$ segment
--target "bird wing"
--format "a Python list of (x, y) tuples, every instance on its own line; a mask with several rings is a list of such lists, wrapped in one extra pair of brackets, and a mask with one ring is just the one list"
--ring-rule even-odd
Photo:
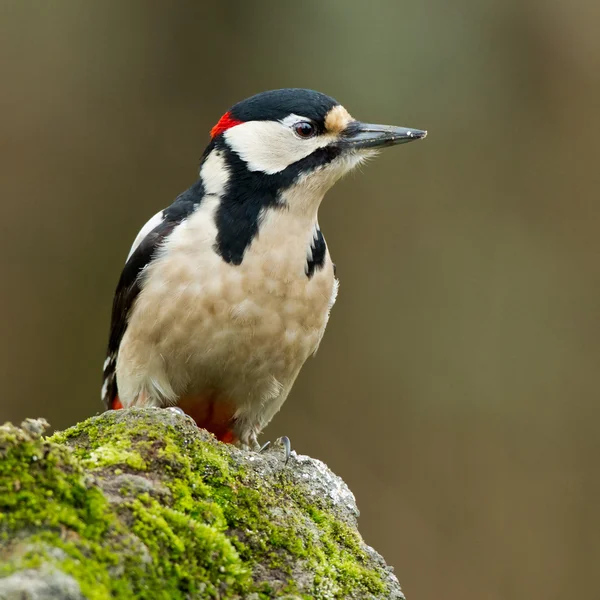
[(136, 299), (142, 288), (141, 276), (146, 268), (151, 263), (157, 252), (176, 227), (186, 219), (198, 206), (204, 195), (204, 189), (201, 181), (197, 181), (192, 187), (182, 194), (167, 208), (153, 216), (140, 231), (133, 244), (117, 285), (113, 301), (109, 340), (103, 372), (102, 398), (107, 408), (120, 408), (116, 375), (116, 367), (119, 347), (127, 327), (128, 319)]

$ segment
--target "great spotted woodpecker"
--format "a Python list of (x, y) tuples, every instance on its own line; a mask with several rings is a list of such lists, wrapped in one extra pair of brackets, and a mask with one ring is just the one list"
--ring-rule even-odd
[(426, 131), (362, 123), (352, 118), (345, 108), (332, 98), (308, 89), (282, 89), (261, 93), (232, 106), (211, 130), (211, 140), (202, 157), (198, 180), (169, 206), (151, 218), (136, 237), (116, 288), (101, 398), (109, 409), (135, 406), (178, 407), (222, 441), (257, 450), (257, 436), (283, 404), (304, 362), (317, 351), (338, 291), (338, 281), (318, 220), (318, 208), (326, 192), (338, 179), (381, 148), (424, 138)]

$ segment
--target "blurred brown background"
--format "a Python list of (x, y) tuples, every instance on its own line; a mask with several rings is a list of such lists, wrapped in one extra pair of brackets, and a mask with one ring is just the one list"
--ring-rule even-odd
[(333, 189), (321, 210), (321, 222), (341, 278), (340, 295), (318, 357), (306, 366), (290, 398), (263, 438), (289, 434), (296, 450), (323, 459), (351, 485), (362, 511), (361, 531), (394, 566), (409, 600), (600, 598), (599, 366), (600, 362), (600, 221), (598, 146), (600, 135), (600, 5), (597, 1), (517, 0), (399, 2), (395, 1), (216, 2), (0, 1), (0, 252), (1, 280), (0, 421), (44, 415), (59, 429), (100, 411), (99, 390), (113, 289), (130, 245), (141, 224), (193, 182), (209, 129), (232, 103), (258, 91), (279, 87), (311, 87), (333, 95), (363, 120), (429, 129), (428, 140), (391, 150)]

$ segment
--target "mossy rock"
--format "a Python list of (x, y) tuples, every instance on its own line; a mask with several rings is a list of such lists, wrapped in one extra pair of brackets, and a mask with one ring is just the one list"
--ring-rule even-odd
[(378, 553), (364, 543), (356, 528), (357, 511), (354, 498), (347, 486), (320, 461), (293, 454), (287, 466), (278, 452), (249, 453), (221, 443), (176, 412), (158, 409), (134, 409), (108, 412), (47, 438), (42, 435), (47, 424), (42, 420), (26, 420), (19, 429), (9, 424), (0, 427), (0, 599), (45, 599), (102, 600), (111, 598), (172, 600), (192, 598), (239, 599), (403, 599), (398, 581)]

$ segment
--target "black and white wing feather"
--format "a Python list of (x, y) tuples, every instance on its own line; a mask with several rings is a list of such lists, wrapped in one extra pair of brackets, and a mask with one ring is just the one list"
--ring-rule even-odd
[(127, 327), (128, 320), (136, 299), (142, 288), (142, 274), (156, 255), (157, 251), (177, 226), (187, 218), (199, 205), (204, 195), (204, 187), (200, 180), (178, 197), (173, 204), (150, 219), (142, 229), (135, 240), (117, 285), (113, 302), (109, 341), (103, 372), (102, 399), (108, 409), (120, 407), (116, 374), (116, 366), (120, 344)]

